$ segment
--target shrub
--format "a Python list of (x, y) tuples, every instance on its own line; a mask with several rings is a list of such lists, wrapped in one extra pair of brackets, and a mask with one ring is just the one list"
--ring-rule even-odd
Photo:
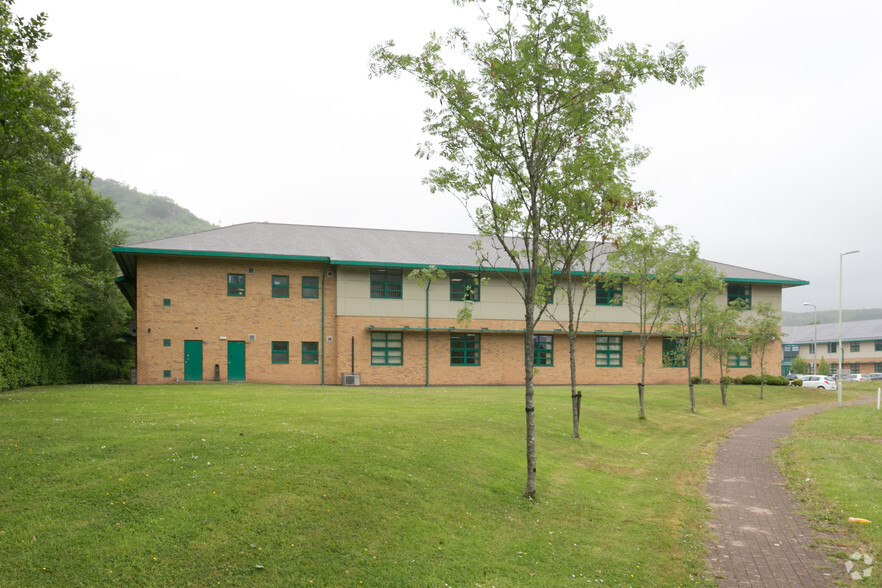
[(701, 378), (698, 376), (693, 376), (691, 379), (691, 383), (695, 385), (696, 384), (701, 384), (702, 382)]
[(741, 379), (741, 383), (745, 385), (760, 385), (761, 381), (759, 376), (752, 374), (748, 374)]
[(777, 375), (767, 374), (764, 377), (765, 384), (772, 386), (787, 386), (791, 383), (786, 377)]
[(803, 383), (802, 380), (801, 380), (797, 378), (797, 379), (792, 380), (790, 383), (792, 386), (796, 386), (801, 387)]

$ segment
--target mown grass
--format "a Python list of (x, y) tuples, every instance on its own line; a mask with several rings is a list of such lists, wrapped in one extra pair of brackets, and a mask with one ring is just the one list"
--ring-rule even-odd
[(100, 585), (471, 586), (666, 585), (714, 585), (706, 574), (704, 541), (709, 513), (704, 492), (706, 466), (727, 430), (779, 409), (834, 400), (832, 392), (768, 387), (763, 402), (754, 386), (730, 386), (727, 408), (721, 406), (717, 386), (697, 386), (699, 414), (689, 413), (686, 387), (648, 387), (646, 400), (647, 420), (638, 420), (635, 387), (583, 387), (582, 440), (572, 440), (569, 390), (541, 387), (536, 394), (538, 493), (534, 502), (521, 497), (525, 481), (523, 389), (516, 388), (321, 388), (247, 384), (217, 385), (47, 387), (0, 393), (0, 553), (0, 582), (4, 585)]
[[(879, 387), (879, 382), (846, 383), (847, 390), (872, 394), (872, 404), (847, 405), (840, 409), (826, 411), (795, 423), (793, 435), (783, 444), (779, 453), (789, 485), (800, 499), (807, 515), (822, 529), (832, 531), (832, 541), (843, 550), (841, 554), (843, 561), (853, 552), (869, 553), (875, 559), (882, 557), (882, 412), (876, 410), (876, 394)], [(876, 563), (872, 575), (864, 585), (882, 586), (882, 576)], [(850, 517), (870, 520), (871, 524), (849, 524)]]

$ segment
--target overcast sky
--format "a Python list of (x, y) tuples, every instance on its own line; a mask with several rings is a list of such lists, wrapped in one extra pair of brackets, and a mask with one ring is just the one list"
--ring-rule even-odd
[[(56, 68), (75, 90), (80, 165), (145, 192), (167, 196), (204, 219), (225, 225), (254, 221), (472, 233), (470, 221), (453, 195), (432, 194), (420, 183), (431, 165), (412, 156), (421, 140), (422, 113), (429, 100), (412, 79), (368, 79), (369, 50), (379, 42), (395, 38), (400, 50), (417, 51), (431, 31), (445, 32), (453, 23), (477, 27), (472, 8), (455, 8), (448, 0), (339, 0), (332, 2), (165, 0), (134, 2), (115, 0), (17, 0), (12, 10), (23, 17), (46, 11), (51, 39), (40, 49), (40, 69)], [(844, 258), (844, 308), (882, 308), (882, 164), (882, 109), (878, 27), (882, 20), (882, 3), (875, 0), (741, 0), (597, 0), (593, 10), (606, 16), (615, 40), (662, 49), (670, 41), (685, 41), (693, 65), (707, 66), (705, 86), (695, 90), (654, 83), (637, 91), (633, 141), (652, 149), (652, 155), (636, 172), (637, 189), (657, 191), (656, 220), (698, 240), (704, 258), (809, 281), (812, 285), (784, 289), (784, 310), (803, 311), (809, 301), (821, 310), (838, 309), (840, 252), (861, 250)]]

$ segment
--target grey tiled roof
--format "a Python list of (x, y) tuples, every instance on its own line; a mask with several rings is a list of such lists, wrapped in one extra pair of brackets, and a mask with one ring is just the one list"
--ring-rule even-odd
[[(850, 341), (882, 340), (882, 319), (842, 322), (842, 341)], [(782, 328), (784, 344), (802, 344), (811, 343), (815, 338), (815, 325), (808, 325), (804, 326), (791, 326)], [(817, 324), (817, 341), (821, 343), (839, 341), (839, 323)]]
[[(123, 255), (145, 253), (164, 253), (246, 257), (301, 257), (325, 259), (334, 264), (425, 266), (476, 268), (480, 265), (473, 245), (478, 239), (475, 235), (465, 234), (263, 223), (245, 223), (192, 234), (161, 239), (114, 248), (118, 259)], [(801, 280), (716, 262), (709, 262), (728, 279), (789, 285), (800, 285), (808, 283)], [(484, 250), (488, 257), (494, 257), (493, 240), (484, 238)], [(513, 267), (507, 257), (502, 256), (494, 266), (501, 269)]]

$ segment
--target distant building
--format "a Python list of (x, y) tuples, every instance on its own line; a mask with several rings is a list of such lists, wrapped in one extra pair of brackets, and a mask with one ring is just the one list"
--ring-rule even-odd
[(843, 370), (846, 374), (882, 373), (882, 319), (842, 322), (842, 349), (838, 350), (839, 338), (839, 323), (832, 323), (782, 328), (783, 336), (782, 342), (786, 353), (788, 348), (797, 347), (797, 355), (808, 362), (812, 374), (817, 373), (817, 365), (823, 358), (830, 367), (830, 374), (836, 374), (841, 354)]
[[(515, 270), (503, 259), (494, 268), (481, 266), (472, 247), (475, 235), (257, 223), (248, 223), (203, 232), (112, 248), (123, 275), (116, 281), (137, 315), (137, 382), (147, 384), (194, 381), (249, 381), (293, 384), (436, 385), (512, 385), (524, 383), (523, 301), (507, 280)], [(579, 384), (634, 384), (640, 379), (638, 324), (634, 312), (603, 288), (590, 292), (576, 347)], [(808, 282), (714, 262), (729, 286), (717, 303), (740, 298), (748, 307), (766, 301), (781, 310), (781, 289)], [(570, 383), (567, 336), (554, 320), (542, 320), (536, 328), (536, 385), (561, 385)], [(647, 383), (686, 383), (685, 365), (665, 365), (662, 354), (677, 342), (655, 335), (647, 350)], [(448, 277), (423, 286), (407, 277), (411, 270), (432, 265), (445, 270)], [(734, 378), (758, 370), (755, 358), (743, 354), (728, 358)], [(456, 321), (465, 297), (471, 299), (473, 319), (467, 326)], [(699, 356), (692, 374), (716, 377), (707, 357)], [(549, 311), (562, 318), (567, 314), (564, 294), (556, 293)], [(780, 346), (766, 351), (769, 366), (781, 362)]]

